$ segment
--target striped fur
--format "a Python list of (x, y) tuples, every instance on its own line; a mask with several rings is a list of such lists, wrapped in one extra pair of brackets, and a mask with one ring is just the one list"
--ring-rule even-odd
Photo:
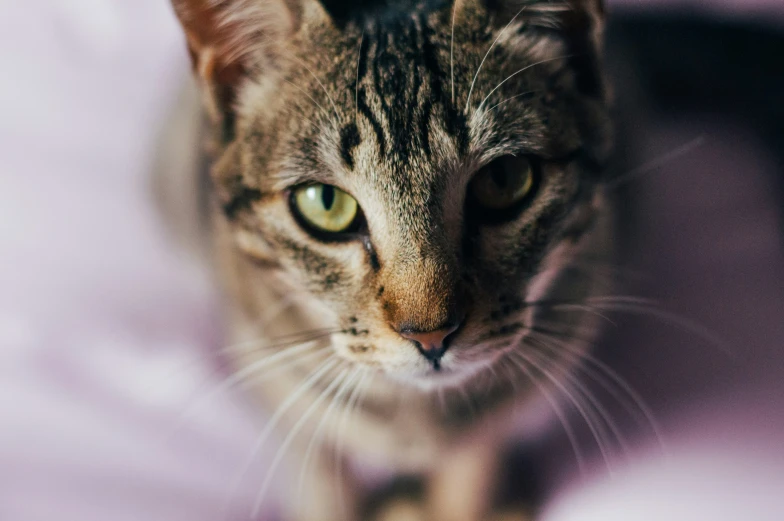
[[(250, 342), (230, 356), (235, 368), (264, 378), (255, 388), (261, 403), (280, 419), (278, 431), (302, 448), (290, 451), (292, 466), (318, 433), (319, 449), (307, 477), (309, 501), (291, 500), (292, 518), (327, 520), (357, 518), (363, 489), (325, 455), (338, 449), (354, 467), (375, 467), (391, 475), (413, 473), (433, 477), (427, 520), (476, 521), (488, 507), (490, 486), (488, 457), (508, 434), (511, 420), (541, 395), (514, 362), (533, 356), (557, 375), (585, 346), (554, 354), (528, 342), (533, 326), (556, 324), (565, 336), (593, 329), (589, 317), (530, 302), (582, 299), (594, 293), (598, 281), (576, 263), (581, 256), (606, 257), (611, 245), (608, 212), (601, 191), (600, 167), (608, 151), (609, 127), (599, 59), (600, 7), (589, 1), (519, 3), (475, 0), (373, 3), (353, 6), (268, 0), (175, 0), (214, 124), (212, 237), (217, 267), (227, 293), (230, 342)], [(466, 187), (478, 168), (509, 154), (536, 156), (539, 180), (535, 197), (511, 221), (486, 226), (466, 211)], [(367, 222), (367, 233), (349, 241), (325, 242), (303, 230), (290, 213), (288, 198), (291, 187), (311, 181), (337, 185), (358, 200)], [(390, 325), (404, 323), (424, 331), (462, 319), (438, 370)], [(319, 489), (339, 475), (347, 476), (341, 490), (350, 512), (342, 512), (335, 491)], [(300, 351), (281, 369), (264, 361), (292, 346)], [(443, 472), (475, 477), (462, 491)], [(291, 334), (279, 349), (260, 350)], [(444, 461), (471, 462), (458, 470)], [(300, 386), (315, 374), (319, 376), (307, 390)]]

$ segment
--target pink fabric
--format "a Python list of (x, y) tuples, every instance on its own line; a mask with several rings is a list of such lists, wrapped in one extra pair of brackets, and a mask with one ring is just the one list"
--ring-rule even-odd
[[(259, 425), (236, 395), (218, 395), (181, 420), (177, 417), (199, 393), (220, 381), (205, 355), (217, 342), (211, 292), (200, 278), (186, 269), (161, 232), (148, 197), (147, 175), (159, 126), (187, 68), (180, 35), (166, 0), (27, 0), (0, 4), (0, 355), (0, 519), (16, 521), (139, 521), (215, 521), (227, 517), (245, 518), (263, 476), (263, 464), (255, 465), (235, 491), (230, 484), (250, 453)], [(765, 386), (703, 404), (690, 403), (666, 421), (674, 436), (671, 459), (666, 462), (643, 450), (614, 478), (600, 476), (565, 492), (550, 508), (547, 521), (599, 520), (784, 519), (780, 494), (784, 476), (779, 422), (769, 412), (782, 404), (770, 395), (781, 388)], [(784, 11), (781, 1), (755, 1), (754, 7), (781, 16)], [(748, 438), (746, 426), (759, 424), (766, 419), (771, 424)], [(734, 2), (733, 10), (741, 13), (749, 3)]]

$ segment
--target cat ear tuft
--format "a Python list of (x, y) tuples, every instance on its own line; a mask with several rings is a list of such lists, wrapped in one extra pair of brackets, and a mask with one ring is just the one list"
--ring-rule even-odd
[(202, 85), (208, 114), (214, 123), (225, 125), (233, 119), (233, 105), (239, 85), (252, 72), (274, 66), (278, 51), (294, 23), (293, 17), (284, 0), (172, 0), (174, 9), (184, 29), (188, 47), (195, 73)]

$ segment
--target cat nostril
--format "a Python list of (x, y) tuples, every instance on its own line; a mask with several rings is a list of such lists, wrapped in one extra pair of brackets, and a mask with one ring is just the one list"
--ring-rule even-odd
[(423, 331), (408, 329), (407, 328), (399, 330), (399, 334), (404, 337), (417, 343), (417, 346), (425, 358), (431, 361), (435, 361), (440, 360), (448, 347), (445, 342), (446, 338), (457, 330), (460, 325), (455, 325), (431, 331)]

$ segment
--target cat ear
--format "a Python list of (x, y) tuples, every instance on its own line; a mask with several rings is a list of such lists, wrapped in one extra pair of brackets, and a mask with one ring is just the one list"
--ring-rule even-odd
[(561, 33), (566, 42), (570, 61), (577, 74), (578, 88), (588, 95), (603, 99), (605, 95), (605, 88), (601, 74), (601, 62), (603, 34), (605, 15), (603, 0), (562, 0), (558, 1), (542, 0), (456, 0), (468, 3), (479, 2), (487, 9), (495, 23), (502, 27), (514, 18), (527, 25)]
[(561, 30), (568, 33), (589, 32), (596, 38), (600, 35), (603, 28), (605, 15), (603, 0), (563, 0), (554, 2), (547, 0), (455, 0), (468, 5), (474, 2), (481, 3), (494, 17), (497, 23), (503, 26), (514, 17), (547, 27)]
[(208, 114), (214, 123), (227, 127), (232, 125), (234, 104), (238, 90), (248, 77), (260, 73), (270, 72), (281, 67), (286, 51), (287, 40), (306, 18), (325, 16), (315, 0), (172, 0), (175, 12), (184, 29), (189, 51), (197, 78), (201, 84)]

